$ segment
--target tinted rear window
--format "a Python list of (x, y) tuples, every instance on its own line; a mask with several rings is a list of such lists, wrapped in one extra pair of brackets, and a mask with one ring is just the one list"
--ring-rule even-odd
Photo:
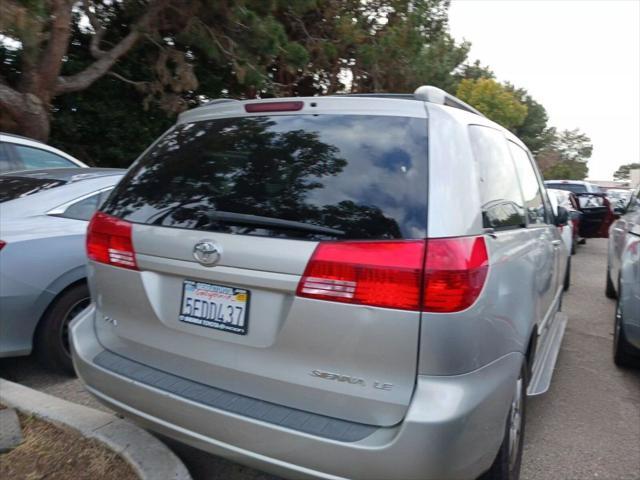
[(427, 193), (427, 146), (426, 119), (384, 116), (316, 115), (290, 115), (218, 119), (177, 126), (134, 165), (102, 210), (135, 223), (219, 232), (291, 238), (316, 239), (331, 238), (350, 239), (421, 238), (426, 237)]
[(586, 186), (580, 184), (550, 183), (545, 183), (546, 187), (549, 188), (562, 190), (569, 191), (575, 193), (587, 193), (587, 189)]
[(51, 179), (23, 177), (4, 176), (0, 178), (0, 203), (31, 195), (36, 193), (63, 185), (67, 182), (64, 181)]

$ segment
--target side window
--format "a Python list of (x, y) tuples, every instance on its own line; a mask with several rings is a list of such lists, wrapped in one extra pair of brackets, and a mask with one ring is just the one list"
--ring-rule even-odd
[(88, 221), (110, 193), (112, 189), (97, 193), (76, 202), (67, 207), (64, 212), (57, 215), (61, 217)]
[(0, 143), (0, 173), (8, 172), (14, 169), (13, 164), (10, 157), (9, 158), (9, 153), (3, 143)]
[(526, 151), (509, 140), (508, 144), (512, 154), (516, 169), (520, 182), (529, 224), (534, 225), (544, 224), (551, 221), (547, 217), (544, 198), (541, 185), (536, 174), (530, 158)]
[(18, 154), (24, 165), (24, 169), (30, 170), (33, 169), (56, 168), (60, 168), (77, 167), (77, 165), (70, 161), (60, 156), (50, 152), (36, 148), (29, 147), (21, 145), (15, 145), (14, 147)]
[(525, 222), (523, 199), (518, 182), (515, 167), (508, 148), (506, 139), (500, 132), (491, 128), (479, 126), (470, 126), (470, 137), (474, 155), (479, 163), (481, 195), (484, 227), (500, 229), (524, 227)]

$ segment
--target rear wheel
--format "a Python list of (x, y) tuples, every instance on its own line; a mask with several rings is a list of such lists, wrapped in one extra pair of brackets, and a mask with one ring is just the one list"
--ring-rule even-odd
[(634, 367), (640, 365), (640, 360), (637, 355), (637, 350), (627, 340), (624, 329), (624, 317), (621, 302), (622, 295), (619, 295), (615, 310), (613, 350), (614, 363), (620, 367)]
[(73, 286), (59, 295), (39, 323), (35, 338), (35, 352), (38, 359), (44, 366), (70, 374), (74, 373), (71, 357), (68, 333), (69, 322), (90, 304), (90, 295), (87, 285), (83, 283)]
[(606, 297), (612, 299), (616, 299), (617, 297), (615, 288), (611, 279), (610, 271), (608, 267), (607, 266), (606, 277), (606, 286), (605, 293)]
[(522, 367), (515, 388), (505, 430), (503, 441), (497, 456), (489, 470), (482, 475), (478, 480), (518, 480), (520, 476), (526, 415), (526, 400), (527, 370), (525, 361)]

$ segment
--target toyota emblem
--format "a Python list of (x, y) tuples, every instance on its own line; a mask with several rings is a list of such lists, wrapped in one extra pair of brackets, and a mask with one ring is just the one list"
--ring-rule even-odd
[(218, 263), (222, 252), (221, 247), (211, 240), (201, 240), (194, 245), (193, 252), (193, 256), (198, 262), (204, 266), (212, 266)]

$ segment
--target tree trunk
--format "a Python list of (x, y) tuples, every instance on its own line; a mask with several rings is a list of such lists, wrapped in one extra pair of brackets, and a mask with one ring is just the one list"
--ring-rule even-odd
[(30, 93), (21, 93), (1, 83), (0, 84), (0, 124), (4, 129), (6, 125), (11, 125), (10, 130), (43, 141), (47, 141), (50, 129), (50, 123), (48, 107), (42, 100), (35, 95)]
[(50, 121), (48, 109), (39, 98), (32, 94), (23, 94), (25, 107), (21, 114), (16, 117), (15, 120), (20, 132), (24, 135), (31, 138), (45, 142), (48, 140), (50, 129)]

